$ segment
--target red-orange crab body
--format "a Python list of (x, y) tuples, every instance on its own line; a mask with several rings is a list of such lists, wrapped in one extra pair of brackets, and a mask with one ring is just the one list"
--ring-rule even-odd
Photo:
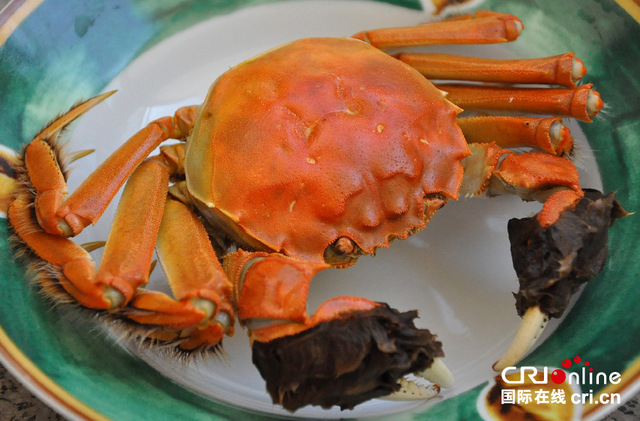
[(189, 192), (211, 210), (201, 209), (217, 226), (224, 220), (223, 228), (243, 243), (255, 248), (275, 251), (314, 262), (322, 262), (325, 249), (340, 237), (348, 237), (367, 254), (379, 247), (386, 247), (393, 237), (403, 238), (425, 225), (425, 196), (434, 194), (439, 198), (437, 208), (448, 198), (456, 199), (463, 175), (461, 160), (471, 153), (455, 120), (461, 109), (446, 100), (441, 92), (413, 68), (359, 40), (344, 38), (318, 38), (300, 40), (267, 52), (228, 71), (212, 86), (201, 110), (188, 145), (185, 167)]

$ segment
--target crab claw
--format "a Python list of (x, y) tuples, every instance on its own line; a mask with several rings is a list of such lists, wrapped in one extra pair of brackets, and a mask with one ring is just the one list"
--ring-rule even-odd
[(451, 373), (440, 357), (436, 357), (430, 367), (423, 371), (415, 374), (418, 377), (422, 377), (433, 384), (426, 386), (420, 385), (415, 382), (402, 377), (398, 382), (400, 389), (380, 399), (398, 401), (409, 400), (426, 400), (431, 399), (437, 396), (442, 388), (451, 388), (454, 383), (454, 379)]
[(429, 368), (420, 373), (417, 373), (417, 376), (421, 377), (441, 387), (445, 388), (449, 388), (453, 387), (454, 381), (453, 376), (447, 367), (444, 363), (442, 359), (437, 357)]
[(350, 409), (367, 400), (391, 395), (395, 399), (412, 397), (416, 399), (429, 399), (440, 387), (424, 388), (414, 383), (403, 380), (403, 376), (423, 372), (433, 365), (434, 359), (443, 356), (442, 346), (429, 331), (415, 328), (413, 320), (418, 314), (414, 311), (401, 313), (385, 304), (373, 303), (370, 310), (352, 310), (342, 311), (332, 319), (324, 322), (328, 307), (344, 307), (353, 297), (339, 297), (324, 304), (310, 320), (311, 327), (295, 335), (287, 335), (268, 342), (253, 341), (253, 361), (267, 383), (267, 389), (275, 402), (292, 411), (306, 405), (316, 405), (328, 408), (335, 405), (343, 409)]
[(522, 358), (531, 349), (543, 332), (549, 320), (549, 316), (542, 311), (539, 306), (535, 306), (528, 309), (525, 313), (519, 329), (513, 341), (508, 349), (492, 367), (496, 371), (501, 371), (518, 363)]
[(614, 198), (614, 194), (604, 195), (597, 190), (583, 189), (584, 195), (574, 206), (566, 207), (557, 199), (568, 191), (560, 191), (549, 198), (539, 215), (529, 218), (510, 220), (508, 227), (513, 263), (520, 282), (520, 291), (515, 295), (518, 314), (524, 318), (512, 344), (493, 367), (497, 371), (516, 364), (534, 345), (551, 317), (561, 317), (569, 304), (572, 295), (578, 291), (581, 285), (592, 279), (604, 267), (608, 252), (607, 243), (609, 227), (619, 218), (629, 215)]
[(428, 386), (423, 386), (416, 383), (405, 378), (401, 378), (398, 382), (401, 387), (399, 390), (381, 398), (383, 400), (397, 401), (418, 400), (429, 400), (439, 395), (440, 388), (436, 383)]
[(338, 405), (341, 409), (350, 409), (364, 401), (385, 396), (400, 391), (396, 398), (412, 396), (419, 399), (431, 397), (440, 387), (435, 386), (428, 390), (402, 380), (403, 376), (413, 374), (441, 380), (448, 385), (452, 384), (451, 375), (438, 359), (444, 356), (441, 343), (427, 329), (418, 329), (414, 324), (417, 311), (400, 312), (384, 304), (357, 297), (337, 297), (322, 304), (310, 318), (306, 314), (306, 303), (309, 283), (315, 274), (329, 266), (274, 253), (248, 253), (241, 251), (227, 256), (224, 267), (236, 286), (238, 315), (240, 320), (250, 331), (254, 364), (266, 382), (266, 387), (274, 402), (292, 412), (306, 405), (315, 405), (327, 408)]

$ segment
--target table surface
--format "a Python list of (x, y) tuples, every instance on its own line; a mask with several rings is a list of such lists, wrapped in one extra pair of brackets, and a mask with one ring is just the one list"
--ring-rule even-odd
[[(25, 388), (0, 364), (0, 420), (5, 421), (16, 421), (20, 420), (39, 421), (65, 421), (65, 418), (61, 416), (48, 407), (34, 396)], [(631, 421), (640, 420), (640, 393), (605, 419), (607, 421)], [(0, 11), (7, 3), (11, 0), (0, 0)]]

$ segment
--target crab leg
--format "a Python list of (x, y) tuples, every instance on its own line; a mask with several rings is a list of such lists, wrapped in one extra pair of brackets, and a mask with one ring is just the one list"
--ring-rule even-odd
[(223, 271), (202, 223), (185, 205), (172, 199), (167, 199), (157, 238), (157, 249), (158, 257), (175, 298), (159, 292), (139, 291), (121, 314), (139, 324), (161, 327), (147, 335), (152, 339), (168, 343), (174, 342), (183, 351), (191, 351), (219, 344), (224, 334), (233, 335), (234, 316), (231, 301), (232, 286)]
[[(465, 173), (460, 192), (468, 196), (491, 195), (510, 191), (518, 194), (526, 200), (534, 199), (537, 191), (554, 191), (553, 186), (561, 186), (570, 190), (556, 190), (556, 199), (545, 202), (545, 209), (537, 216), (548, 215), (540, 223), (549, 226), (556, 222), (562, 212), (571, 207), (583, 196), (579, 188), (579, 180), (577, 172), (571, 163), (567, 159), (552, 157), (545, 154), (525, 154), (518, 156), (493, 144), (488, 144), (470, 144), (472, 155), (464, 160)], [(540, 306), (533, 306), (527, 310), (515, 338), (509, 348), (493, 366), (494, 370), (500, 371), (519, 362), (534, 345), (544, 330), (550, 316), (541, 311)], [(540, 165), (536, 164), (535, 159), (540, 159)], [(537, 197), (539, 201), (544, 201), (544, 197)], [(549, 160), (544, 157), (556, 158)], [(548, 164), (544, 165), (545, 160)]]
[(309, 404), (325, 406), (339, 405), (343, 408), (350, 408), (362, 401), (396, 392), (393, 398), (413, 396), (422, 399), (430, 398), (439, 387), (429, 389), (403, 380), (401, 376), (411, 373), (428, 377), (432, 381), (441, 381), (444, 387), (451, 387), (454, 379), (439, 358), (443, 356), (440, 343), (428, 331), (416, 329), (411, 320), (416, 316), (415, 312), (400, 313), (383, 304), (356, 297), (337, 297), (322, 304), (310, 318), (305, 311), (309, 285), (314, 275), (330, 266), (297, 259), (274, 253), (248, 253), (241, 251), (227, 256), (224, 269), (234, 282), (239, 321), (249, 329), (252, 342), (254, 363), (267, 383), (267, 389), (275, 402), (290, 410)]
[(53, 267), (53, 273), (57, 274), (59, 285), (82, 306), (97, 309), (116, 309), (130, 300), (135, 290), (147, 280), (157, 230), (162, 214), (162, 207), (166, 193), (168, 177), (157, 164), (150, 162), (139, 167), (132, 175), (124, 190), (99, 269), (96, 274), (94, 263), (86, 251), (69, 240), (43, 231), (33, 218), (28, 193), (21, 193), (19, 200), (14, 201), (9, 210), (9, 220), (16, 233), (25, 245), (42, 260)]
[(507, 14), (489, 12), (482, 14), (476, 13), (475, 19), (455, 20), (447, 20), (411, 27), (377, 29), (354, 34), (353, 38), (360, 39), (379, 49), (424, 45), (449, 44), (472, 44), (495, 43), (514, 41), (519, 36), (523, 29), (523, 24), (517, 17)]
[(518, 155), (492, 144), (469, 144), (472, 154), (462, 161), (465, 171), (460, 193), (470, 196), (514, 193), (526, 200), (537, 200), (544, 203), (541, 211), (535, 217), (510, 220), (508, 228), (514, 266), (520, 282), (520, 291), (515, 295), (518, 312), (523, 318), (521, 326), (511, 346), (494, 366), (497, 371), (516, 364), (533, 346), (543, 331), (550, 317), (560, 317), (568, 305), (571, 296), (585, 283), (601, 270), (606, 258), (607, 231), (616, 219), (628, 215), (611, 195), (605, 196), (594, 190), (581, 189), (577, 171), (570, 160), (541, 153), (527, 153)]
[(591, 89), (592, 85), (587, 84), (571, 89), (561, 89), (513, 88), (455, 84), (435, 84), (440, 89), (447, 92), (447, 99), (465, 110), (470, 109), (500, 110), (528, 112), (542, 114), (549, 114), (573, 117), (586, 122), (592, 122), (591, 118), (596, 116), (604, 105), (598, 92)]
[(507, 193), (516, 193), (525, 200), (536, 200), (544, 203), (543, 209), (538, 216), (539, 221), (547, 226), (554, 224), (561, 213), (565, 210), (574, 206), (583, 195), (579, 182), (579, 177), (575, 166), (567, 159), (542, 153), (526, 153), (519, 155), (493, 144), (469, 144), (472, 155), (462, 161), (465, 171), (462, 184), (459, 191), (462, 196), (479, 196), (483, 194), (490, 196)]
[(569, 129), (562, 124), (562, 119), (558, 117), (546, 118), (540, 118), (505, 116), (475, 116), (473, 117), (459, 117), (457, 121), (465, 136), (466, 140), (470, 143), (494, 143), (502, 148), (508, 148), (527, 147), (540, 149), (551, 154), (559, 156), (569, 155), (573, 148), (573, 139)]
[(505, 14), (503, 13), (490, 10), (478, 10), (472, 13), (459, 15), (453, 15), (445, 18), (440, 21), (428, 21), (423, 23), (422, 25), (428, 25), (439, 22), (449, 22), (469, 20), (484, 18), (505, 16)]
[[(154, 245), (167, 191), (170, 172), (175, 170), (170, 158), (163, 157), (151, 159), (138, 166), (147, 153), (161, 141), (169, 137), (185, 137), (193, 120), (194, 108), (179, 109), (174, 118), (167, 117), (155, 121), (132, 137), (87, 179), (73, 195), (66, 199), (67, 191), (65, 172), (63, 168), (64, 158), (56, 141), (58, 135), (66, 125), (111, 94), (107, 93), (80, 104), (45, 128), (25, 149), (23, 162), (18, 171), (21, 179), (28, 187), (20, 194), (21, 198), (10, 211), (10, 221), (17, 234), (30, 250), (63, 274), (60, 285), (83, 306), (99, 309), (116, 309), (128, 302), (138, 287), (146, 283)], [(93, 262), (81, 248), (61, 239), (54, 240), (55, 236), (72, 234), (98, 218), (120, 186), (128, 178), (99, 269), (96, 274)], [(26, 203), (35, 202), (35, 212)], [(37, 225), (33, 218), (31, 212), (35, 214)], [(30, 199), (31, 191), (36, 193)]]
[(169, 175), (166, 168), (153, 161), (148, 161), (138, 167), (131, 176), (123, 192), (110, 232), (96, 277), (97, 282), (111, 285), (123, 294), (122, 304), (129, 302), (139, 286), (146, 284), (154, 246), (158, 229), (162, 215), (169, 179)]
[(16, 198), (9, 207), (7, 215), (12, 228), (23, 244), (28, 247), (28, 252), (35, 254), (45, 265), (38, 264), (37, 279), (47, 295), (53, 299), (63, 302), (71, 301), (68, 296), (72, 296), (74, 300), (84, 306), (96, 309), (106, 309), (115, 307), (120, 304), (121, 294), (115, 289), (94, 282), (95, 264), (89, 253), (80, 246), (67, 239), (44, 232), (33, 217), (32, 199), (28, 193), (22, 191)]
[(56, 140), (60, 132), (72, 121), (113, 93), (109, 92), (96, 97), (78, 105), (55, 121), (35, 137), (26, 148), (24, 158), (27, 177), (36, 192), (36, 215), (41, 226), (45, 231), (55, 235), (74, 236), (81, 232), (83, 228), (97, 221), (122, 185), (147, 155), (161, 143), (170, 138), (185, 139), (194, 122), (196, 111), (196, 107), (184, 107), (178, 110), (174, 117), (165, 117), (152, 122), (133, 136), (108, 158), (67, 198), (66, 178)]
[(581, 60), (574, 58), (574, 53), (567, 53), (551, 57), (532, 59), (504, 60), (480, 58), (434, 53), (407, 53), (403, 52), (393, 56), (412, 66), (426, 77), (430, 79), (463, 80), (485, 82), (508, 83), (555, 84), (570, 87), (575, 87), (577, 82), (586, 74), (586, 69)]
[[(231, 285), (224, 274), (201, 223), (180, 203), (170, 200), (165, 204), (170, 176), (184, 171), (179, 161), (183, 151), (182, 144), (163, 148), (161, 155), (146, 160), (133, 171), (124, 189), (98, 271), (86, 250), (65, 238), (44, 232), (33, 217), (29, 195), (25, 190), (9, 209), (10, 223), (24, 244), (50, 267), (40, 276), (46, 291), (64, 300), (64, 293), (55, 290), (60, 287), (79, 304), (89, 308), (110, 310), (113, 318), (126, 318), (136, 323), (130, 325), (133, 331), (142, 330), (141, 336), (177, 345), (184, 351), (203, 349), (219, 343), (223, 334), (233, 332), (233, 312), (230, 302)], [(158, 255), (166, 271), (176, 299), (161, 293), (142, 290), (138, 288), (147, 283), (152, 256), (158, 233), (159, 237)], [(47, 279), (53, 273), (55, 280)]]

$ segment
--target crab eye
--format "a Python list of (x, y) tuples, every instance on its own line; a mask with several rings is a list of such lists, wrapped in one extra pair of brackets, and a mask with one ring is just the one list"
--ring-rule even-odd
[(334, 244), (334, 247), (336, 254), (341, 255), (350, 254), (355, 250), (356, 246), (354, 242), (348, 238), (344, 237), (340, 237)]
[(354, 241), (347, 237), (340, 237), (324, 250), (324, 259), (326, 263), (336, 267), (347, 267), (354, 264), (359, 256), (363, 254), (361, 250)]

